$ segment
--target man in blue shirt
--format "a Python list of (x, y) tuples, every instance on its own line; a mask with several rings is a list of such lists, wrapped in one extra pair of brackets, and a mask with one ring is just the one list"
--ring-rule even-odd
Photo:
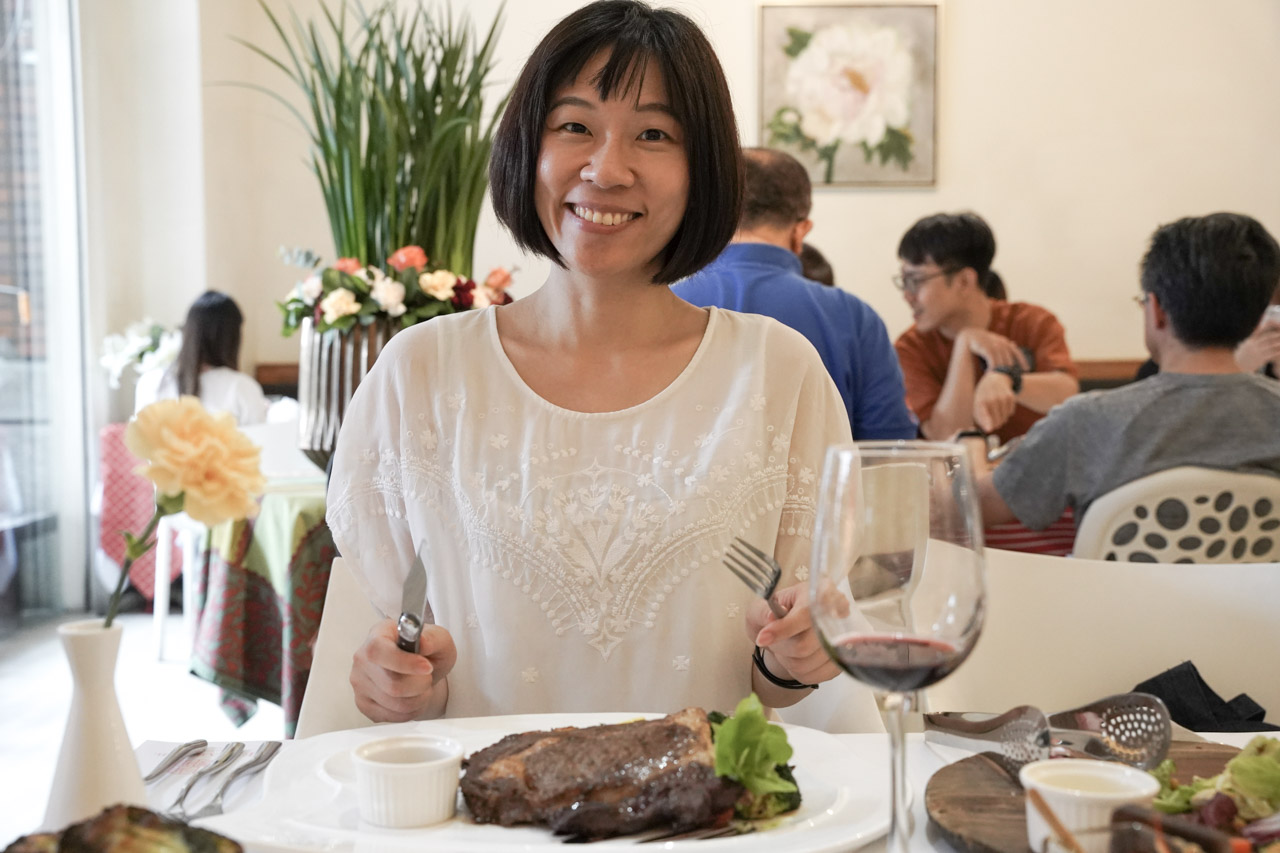
[(811, 186), (807, 172), (799, 162), (783, 152), (761, 148), (745, 149), (746, 175), (743, 213), (733, 241), (711, 265), (671, 288), (678, 296), (693, 304), (769, 316), (802, 333), (816, 348), (847, 406), (854, 439), (915, 439), (918, 425), (906, 405), (902, 373), (883, 321), (869, 306), (850, 293), (803, 278), (799, 254), (810, 228)]

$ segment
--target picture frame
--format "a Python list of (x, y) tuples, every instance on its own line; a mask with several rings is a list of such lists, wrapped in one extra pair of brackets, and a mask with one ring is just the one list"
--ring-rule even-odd
[(789, 152), (808, 168), (814, 188), (853, 186), (931, 186), (935, 184), (938, 8), (937, 4), (844, 4), (836, 5), (762, 5), (760, 13), (760, 144)]

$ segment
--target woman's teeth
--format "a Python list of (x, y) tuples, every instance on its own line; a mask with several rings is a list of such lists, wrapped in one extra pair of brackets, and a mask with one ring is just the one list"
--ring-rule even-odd
[(575, 206), (573, 209), (575, 214), (581, 218), (592, 223), (610, 226), (622, 224), (636, 217), (637, 213), (604, 213), (587, 208)]

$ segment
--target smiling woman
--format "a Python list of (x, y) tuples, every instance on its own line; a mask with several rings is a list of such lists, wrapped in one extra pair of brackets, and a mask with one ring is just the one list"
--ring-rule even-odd
[[(850, 439), (845, 409), (817, 354), (800, 335), (767, 318), (691, 306), (664, 286), (699, 269), (722, 251), (734, 231), (741, 194), (741, 157), (728, 89), (718, 61), (701, 31), (682, 14), (630, 0), (602, 0), (572, 13), (537, 46), (521, 74), (495, 137), (490, 181), (498, 217), (524, 247), (556, 262), (540, 290), (511, 304), (442, 318), (396, 335), (352, 401), (335, 453), (328, 517), (340, 549), (375, 606), (389, 618), (399, 613), (407, 567), (422, 553), (428, 574), (429, 624), (416, 656), (396, 648), (393, 619), (387, 618), (356, 652), (351, 677), (359, 709), (373, 720), (566, 711), (731, 709), (753, 689), (769, 705), (789, 705), (808, 691), (777, 686), (791, 678), (811, 685), (835, 674), (812, 629), (799, 585), (808, 558), (817, 479), (826, 445)], [(734, 535), (773, 550), (785, 569), (781, 619), (718, 564)], [(774, 681), (752, 664), (758, 644)]]

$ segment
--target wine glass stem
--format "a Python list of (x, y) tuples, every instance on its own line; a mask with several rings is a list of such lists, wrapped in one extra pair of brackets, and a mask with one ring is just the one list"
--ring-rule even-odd
[(904, 693), (888, 692), (883, 699), (885, 725), (889, 736), (890, 754), (890, 777), (892, 798), (890, 831), (887, 849), (888, 853), (908, 853), (910, 839), (912, 831), (912, 823), (907, 794), (907, 782), (905, 768), (904, 711), (909, 699)]

